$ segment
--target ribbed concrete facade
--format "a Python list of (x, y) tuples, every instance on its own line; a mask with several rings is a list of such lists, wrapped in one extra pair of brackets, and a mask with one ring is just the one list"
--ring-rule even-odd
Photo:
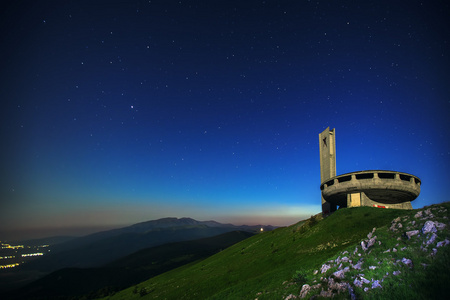
[(367, 171), (361, 171), (340, 175), (327, 180), (321, 184), (322, 197), (327, 201), (340, 207), (371, 206), (386, 208), (412, 209), (411, 203), (420, 193), (420, 188), (421, 182), (419, 178), (413, 175), (401, 172), (381, 170), (369, 170)]

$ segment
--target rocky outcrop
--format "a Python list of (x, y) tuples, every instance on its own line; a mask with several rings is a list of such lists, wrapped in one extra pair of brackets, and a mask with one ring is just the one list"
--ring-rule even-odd
[[(417, 211), (407, 216), (395, 218), (388, 227), (375, 228), (353, 249), (339, 253), (337, 257), (323, 264), (316, 270), (312, 271), (311, 283), (317, 283), (313, 286), (307, 284), (303, 285), (299, 294), (294, 296), (300, 298), (309, 298), (314, 296), (327, 297), (333, 297), (337, 294), (343, 294), (347, 297), (354, 299), (375, 289), (384, 289), (384, 282), (388, 277), (402, 282), (402, 277), (418, 268), (427, 268), (429, 264), (421, 262), (423, 257), (432, 258), (438, 253), (438, 249), (450, 245), (450, 233), (448, 229), (448, 214), (445, 208), (437, 206)], [(386, 245), (395, 245), (394, 247)]]

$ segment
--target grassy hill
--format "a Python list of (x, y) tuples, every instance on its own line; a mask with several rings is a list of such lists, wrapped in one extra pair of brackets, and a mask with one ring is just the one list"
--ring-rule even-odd
[[(421, 218), (414, 217), (418, 210), (392, 210), (364, 207), (342, 209), (323, 220), (317, 216), (291, 226), (256, 235), (204, 260), (181, 267), (170, 271), (115, 294), (107, 299), (239, 299), (279, 299), (298, 297), (303, 284), (322, 285), (316, 290), (311, 290), (307, 297), (331, 289), (339, 291), (330, 286), (331, 282), (348, 284), (356, 297), (363, 298), (377, 297), (390, 299), (391, 292), (401, 295), (406, 292), (409, 298), (438, 298), (440, 294), (449, 292), (448, 281), (450, 246), (440, 247), (434, 256), (430, 254), (437, 243), (450, 239), (448, 219), (450, 208), (449, 202), (432, 207), (433, 219), (447, 225), (438, 232), (437, 237), (426, 250), (420, 249), (431, 235), (421, 233), (408, 239), (405, 233), (416, 228), (421, 229), (429, 216), (425, 215)], [(345, 254), (350, 257), (354, 265), (359, 259), (363, 269), (351, 269), (343, 280), (333, 274), (340, 269), (337, 265), (338, 259)], [(375, 278), (389, 272), (391, 276), (379, 279), (384, 288), (362, 290), (370, 284), (358, 288), (353, 281), (364, 276)], [(361, 241), (368, 242), (368, 233), (373, 233), (373, 227), (378, 238), (375, 245), (368, 251), (361, 251)], [(393, 226), (392, 221), (399, 217), (404, 224), (402, 228), (389, 229)], [(408, 256), (414, 263), (413, 267), (406, 266), (400, 261)], [(324, 264), (328, 264), (331, 269), (323, 273), (319, 271)], [(349, 291), (338, 294), (339, 298), (350, 298)], [(401, 275), (392, 276), (394, 271), (400, 271)], [(377, 262), (376, 256), (384, 259)], [(433, 286), (431, 290), (423, 285)], [(359, 247), (359, 251), (355, 252), (355, 247)], [(394, 252), (396, 246), (399, 250)]]

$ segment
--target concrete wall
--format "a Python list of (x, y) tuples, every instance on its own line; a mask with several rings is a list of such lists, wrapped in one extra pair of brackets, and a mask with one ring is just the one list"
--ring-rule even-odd
[(371, 200), (363, 191), (361, 194), (361, 206), (366, 206), (383, 208), (402, 209), (412, 209), (412, 206), (410, 201), (400, 203), (390, 204), (385, 204)]
[(347, 195), (347, 207), (354, 207), (365, 206), (382, 208), (401, 209), (412, 209), (412, 207), (411, 202), (407, 202), (391, 204), (386, 204), (371, 200), (364, 192), (360, 192), (362, 193), (352, 193)]
[(336, 211), (337, 210), (337, 206), (336, 205), (326, 201), (322, 198), (322, 213), (323, 215), (327, 215), (332, 213)]
[(356, 207), (361, 206), (361, 193), (352, 193), (347, 195), (347, 207)]

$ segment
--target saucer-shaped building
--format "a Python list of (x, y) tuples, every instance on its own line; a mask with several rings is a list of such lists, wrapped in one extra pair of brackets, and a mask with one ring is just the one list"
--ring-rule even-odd
[(359, 171), (336, 176), (335, 135), (335, 129), (331, 130), (328, 128), (319, 134), (320, 150), (321, 176), (322, 181), (320, 187), (322, 195), (322, 214), (330, 214), (338, 208), (345, 207), (368, 206), (383, 208), (412, 209), (411, 201), (415, 200), (420, 193), (421, 180), (416, 176), (406, 173), (395, 171), (377, 170)]

